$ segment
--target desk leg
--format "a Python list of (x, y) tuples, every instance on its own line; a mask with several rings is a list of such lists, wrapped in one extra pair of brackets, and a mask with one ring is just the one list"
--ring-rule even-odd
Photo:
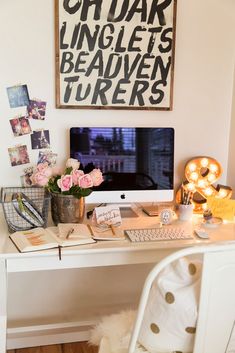
[(6, 346), (7, 326), (7, 277), (6, 260), (1, 259), (0, 262), (0, 353), (5, 353), (6, 351)]

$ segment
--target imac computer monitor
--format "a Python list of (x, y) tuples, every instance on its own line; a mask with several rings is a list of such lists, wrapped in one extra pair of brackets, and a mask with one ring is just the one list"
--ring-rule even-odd
[(93, 192), (86, 198), (86, 203), (111, 203), (120, 204), (124, 203), (165, 202), (172, 201), (174, 196), (173, 186), (174, 182), (174, 128), (155, 128), (151, 127), (141, 128), (112, 128), (108, 127), (90, 128), (74, 127), (70, 129), (70, 157), (79, 160), (81, 164), (80, 168), (86, 173), (90, 172), (93, 168), (100, 168), (103, 174), (104, 180), (100, 186), (93, 188)]

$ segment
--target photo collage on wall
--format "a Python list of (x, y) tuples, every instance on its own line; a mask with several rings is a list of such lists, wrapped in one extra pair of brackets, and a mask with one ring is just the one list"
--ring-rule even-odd
[[(25, 112), (19, 116), (12, 116), (9, 120), (10, 126), (14, 137), (18, 138), (23, 136), (30, 135), (30, 139), (28, 142), (31, 146), (31, 150), (39, 150), (38, 157), (34, 164), (45, 163), (49, 165), (54, 165), (56, 162), (57, 154), (51, 151), (50, 137), (50, 133), (48, 129), (41, 128), (39, 129), (32, 129), (31, 124), (32, 120), (44, 121), (46, 117), (46, 101), (35, 98), (31, 99), (28, 92), (28, 88), (26, 84), (14, 86), (7, 88), (7, 92), (10, 108), (26, 107)], [(29, 151), (25, 139), (23, 142), (8, 148), (8, 152), (11, 166), (13, 167), (31, 163), (29, 156)], [(23, 175), (20, 176), (22, 186), (32, 186), (31, 177), (35, 166), (30, 166), (23, 169)]]

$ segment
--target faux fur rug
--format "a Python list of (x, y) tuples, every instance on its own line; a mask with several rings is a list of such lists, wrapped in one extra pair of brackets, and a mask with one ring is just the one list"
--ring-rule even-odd
[[(136, 315), (136, 311), (131, 310), (127, 310), (120, 313), (107, 316), (102, 318), (101, 322), (94, 327), (91, 332), (91, 336), (89, 342), (91, 344), (96, 345), (100, 347), (99, 353), (128, 353), (128, 349), (130, 338), (131, 333)], [(135, 352), (136, 353), (146, 353), (147, 351), (143, 348), (141, 346), (137, 346)]]

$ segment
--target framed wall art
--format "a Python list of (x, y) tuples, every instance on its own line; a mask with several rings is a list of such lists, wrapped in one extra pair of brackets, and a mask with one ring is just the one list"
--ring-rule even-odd
[(56, 108), (137, 109), (172, 110), (173, 90), (174, 57), (176, 22), (176, 0), (76, 0), (55, 0), (55, 32), (56, 54), (55, 60), (56, 66)]

